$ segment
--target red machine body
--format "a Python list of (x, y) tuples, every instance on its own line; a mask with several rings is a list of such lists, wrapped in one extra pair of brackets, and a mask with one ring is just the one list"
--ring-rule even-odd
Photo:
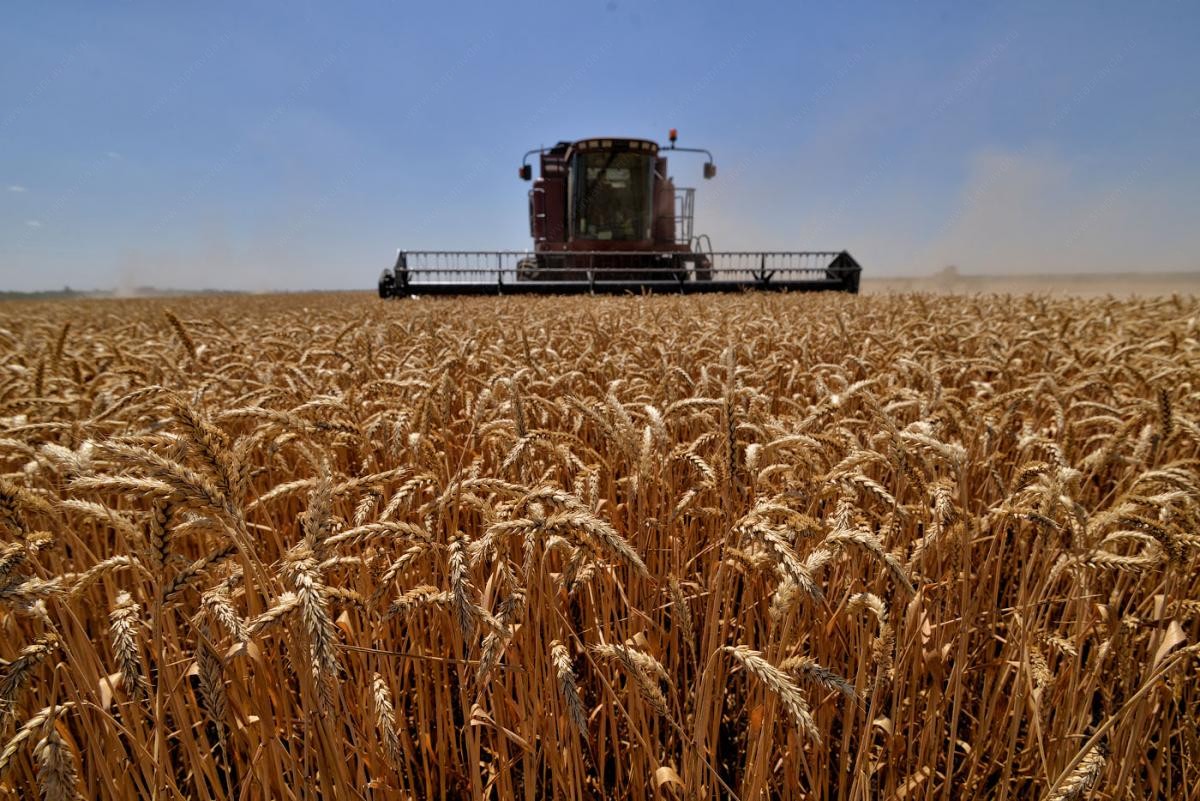
[(602, 251), (691, 252), (691, 189), (679, 197), (668, 171), (668, 163), (656, 143), (644, 139), (601, 138), (560, 143), (540, 153), (540, 174), (529, 193), (530, 229), (536, 253)]

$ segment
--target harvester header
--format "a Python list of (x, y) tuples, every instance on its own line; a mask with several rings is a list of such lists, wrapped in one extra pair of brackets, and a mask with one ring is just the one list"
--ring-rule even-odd
[[(794, 291), (858, 291), (861, 266), (845, 251), (713, 251), (708, 235), (694, 233), (695, 188), (677, 186), (668, 172), (667, 154), (704, 154), (703, 178), (715, 178), (717, 170), (711, 151), (677, 146), (677, 130), (671, 129), (667, 148), (647, 139), (620, 137), (589, 138), (527, 151), (517, 174), (533, 184), (528, 194), (532, 251), (399, 251), (393, 268), (383, 270), (379, 283), (379, 296), (482, 294), (563, 294), (649, 292), (717, 292), (750, 289)], [(530, 156), (539, 159), (540, 175), (534, 180)]]

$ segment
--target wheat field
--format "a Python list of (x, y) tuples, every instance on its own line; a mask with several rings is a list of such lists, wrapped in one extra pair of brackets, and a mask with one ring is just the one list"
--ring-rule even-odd
[(1200, 799), (1200, 669), (1200, 334), (1194, 298), (1082, 299), (1023, 296), (776, 296), (380, 301), (335, 294), (0, 305), (0, 798), (302, 799)]

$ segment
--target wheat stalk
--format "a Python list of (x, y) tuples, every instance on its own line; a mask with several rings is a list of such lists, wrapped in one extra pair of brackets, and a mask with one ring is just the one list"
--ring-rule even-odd
[(308, 645), (310, 674), (313, 686), (317, 689), (322, 713), (327, 714), (332, 711), (336, 685), (340, 669), (335, 648), (336, 637), (334, 624), (330, 616), (323, 586), (318, 576), (316, 560), (308, 549), (304, 548), (290, 555), (287, 568), (296, 598)]
[(723, 646), (722, 650), (729, 654), (749, 672), (765, 684), (780, 700), (788, 710), (799, 730), (815, 742), (821, 742), (821, 735), (811, 714), (808, 703), (801, 690), (787, 675), (784, 671), (768, 662), (760, 652), (743, 645)]
[(47, 721), (52, 720), (63, 712), (75, 707), (75, 703), (70, 701), (46, 707), (29, 718), (21, 727), (0, 752), (0, 779), (4, 778), (14, 758), (23, 744), (31, 738), (33, 734), (46, 725)]
[(404, 754), (396, 728), (396, 722), (391, 692), (384, 678), (378, 673), (373, 673), (372, 678), (372, 696), (376, 718), (376, 722), (382, 735), (386, 752), (394, 767), (404, 764)]
[(139, 644), (139, 631), (142, 625), (140, 608), (128, 593), (120, 593), (110, 614), (110, 633), (114, 652), (123, 681), (123, 686), (132, 699), (136, 701), (148, 699), (149, 687), (142, 670), (142, 662)]
[(632, 680), (642, 696), (656, 713), (665, 717), (670, 715), (666, 698), (659, 687), (657, 671), (647, 670), (647, 663), (653, 659), (631, 647), (615, 644), (601, 644), (592, 647), (593, 652), (600, 656), (618, 661)]
[(195, 360), (198, 355), (198, 350), (194, 341), (183, 323), (170, 309), (164, 310), (164, 315), (168, 322), (191, 359)]
[(0, 713), (9, 716), (15, 713), (15, 705), (19, 694), (29, 682), (36, 667), (43, 662), (50, 653), (59, 647), (60, 641), (56, 634), (48, 634), (23, 647), (16, 658), (4, 666), (3, 672), (0, 678)]
[(576, 677), (568, 650), (560, 640), (555, 640), (550, 643), (551, 657), (557, 679), (559, 690), (566, 705), (569, 719), (579, 735), (586, 741), (588, 734), (588, 730), (586, 717), (576, 681)]
[(1080, 798), (1097, 783), (1106, 763), (1106, 759), (1103, 747), (1099, 743), (1089, 749), (1087, 753), (1080, 761), (1074, 770), (1065, 778), (1054, 792), (1047, 796), (1047, 801), (1073, 801)]
[(35, 745), (34, 752), (39, 766), (38, 780), (44, 801), (72, 801), (79, 798), (77, 773), (74, 755), (55, 729), (51, 728), (44, 738)]

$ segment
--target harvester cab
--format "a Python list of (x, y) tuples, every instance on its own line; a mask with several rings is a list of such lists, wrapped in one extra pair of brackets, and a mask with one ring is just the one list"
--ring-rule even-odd
[[(553, 294), (734, 291), (744, 289), (857, 292), (861, 267), (846, 251), (713, 251), (708, 236), (694, 234), (695, 188), (676, 186), (668, 171), (667, 154), (704, 154), (703, 177), (710, 180), (718, 172), (711, 153), (705, 149), (677, 147), (677, 130), (671, 129), (667, 148), (645, 139), (596, 137), (527, 151), (518, 172), (521, 179), (534, 182), (528, 194), (532, 251), (398, 251), (395, 265), (381, 274), (378, 290), (381, 298), (415, 295), (502, 294)], [(533, 181), (532, 156), (539, 157), (539, 176)]]

